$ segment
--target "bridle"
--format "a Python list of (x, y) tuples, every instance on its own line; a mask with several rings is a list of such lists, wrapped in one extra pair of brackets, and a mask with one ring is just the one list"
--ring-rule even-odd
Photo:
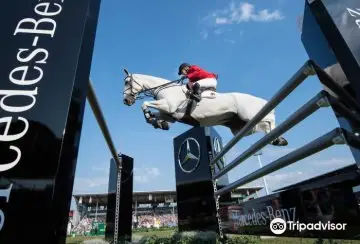
[[(164, 84), (151, 88), (146, 89), (142, 89), (138, 91), (135, 90), (133, 85), (134, 83), (143, 88), (143, 86), (133, 78), (132, 74), (126, 74), (128, 75), (124, 78), (125, 84), (130, 86), (122, 93), (125, 95), (129, 95), (135, 100), (140, 100), (145, 98), (146, 97), (152, 97), (155, 99), (160, 91), (167, 88), (180, 84), (182, 85), (183, 83), (183, 79), (180, 79), (168, 82)], [(124, 94), (129, 90), (130, 90), (130, 94)], [(130, 78), (130, 80), (129, 81), (126, 79)]]

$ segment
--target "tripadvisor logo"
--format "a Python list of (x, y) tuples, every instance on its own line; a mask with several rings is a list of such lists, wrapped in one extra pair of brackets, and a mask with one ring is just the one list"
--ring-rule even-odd
[(286, 221), (281, 218), (276, 218), (272, 220), (270, 224), (270, 229), (274, 234), (279, 235), (283, 234), (286, 230)]
[(324, 223), (320, 221), (316, 223), (300, 223), (299, 221), (293, 222), (294, 221), (289, 221), (285, 222), (285, 220), (281, 218), (275, 218), (271, 221), (270, 225), (270, 229), (274, 234), (279, 235), (283, 234), (287, 229), (291, 231), (300, 231), (298, 232), (309, 230), (328, 231), (339, 230), (337, 231), (346, 230), (346, 223), (332, 223), (328, 221)]

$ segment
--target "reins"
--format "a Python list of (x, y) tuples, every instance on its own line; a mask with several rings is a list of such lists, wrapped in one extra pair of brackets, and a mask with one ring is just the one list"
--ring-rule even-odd
[[(132, 76), (133, 75), (128, 75), (129, 78), (130, 76), (130, 83), (129, 88), (124, 91), (124, 93), (129, 89), (131, 89), (131, 95), (133, 96), (135, 100), (140, 100), (145, 98), (146, 97), (152, 97), (156, 98), (157, 94), (163, 89), (171, 87), (170, 85), (175, 84), (183, 84), (183, 79), (180, 79), (168, 82), (164, 84), (150, 88), (142, 90), (142, 91), (135, 93), (132, 90), (133, 90), (133, 86), (132, 82), (134, 82), (140, 86), (141, 87), (143, 86), (137, 82)], [(127, 78), (126, 76), (125, 80)], [(140, 95), (143, 94), (143, 96)]]

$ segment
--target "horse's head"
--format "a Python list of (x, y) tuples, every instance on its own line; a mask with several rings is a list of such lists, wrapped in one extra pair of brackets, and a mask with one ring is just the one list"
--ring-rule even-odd
[(125, 76), (124, 81), (124, 88), (123, 90), (124, 98), (123, 100), (124, 104), (130, 106), (134, 104), (136, 99), (143, 89), (143, 86), (133, 78), (133, 75), (129, 73), (127, 69), (124, 69)]
[(123, 93), (124, 95), (124, 104), (130, 106), (134, 104), (136, 100), (145, 97), (151, 97), (156, 99), (159, 92), (169, 88), (179, 87), (181, 89), (180, 85), (179, 80), (173, 81), (169, 81), (169, 80), (153, 76), (141, 74), (131, 74), (124, 68), (125, 76), (124, 81), (125, 81)]

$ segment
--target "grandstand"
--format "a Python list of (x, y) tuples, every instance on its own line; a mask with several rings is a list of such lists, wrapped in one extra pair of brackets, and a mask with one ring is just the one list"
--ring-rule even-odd
[[(167, 227), (177, 226), (177, 199), (175, 190), (162, 190), (158, 191), (151, 191), (133, 192), (133, 228)], [(72, 230), (78, 233), (88, 232), (92, 229), (92, 222), (105, 223), (106, 218), (108, 194), (106, 193), (97, 193), (93, 194), (77, 194), (73, 195), (77, 207), (69, 214)], [(232, 202), (239, 202), (249, 200), (257, 197), (257, 192), (264, 187), (260, 186), (258, 187), (240, 187), (233, 190), (231, 194)]]

